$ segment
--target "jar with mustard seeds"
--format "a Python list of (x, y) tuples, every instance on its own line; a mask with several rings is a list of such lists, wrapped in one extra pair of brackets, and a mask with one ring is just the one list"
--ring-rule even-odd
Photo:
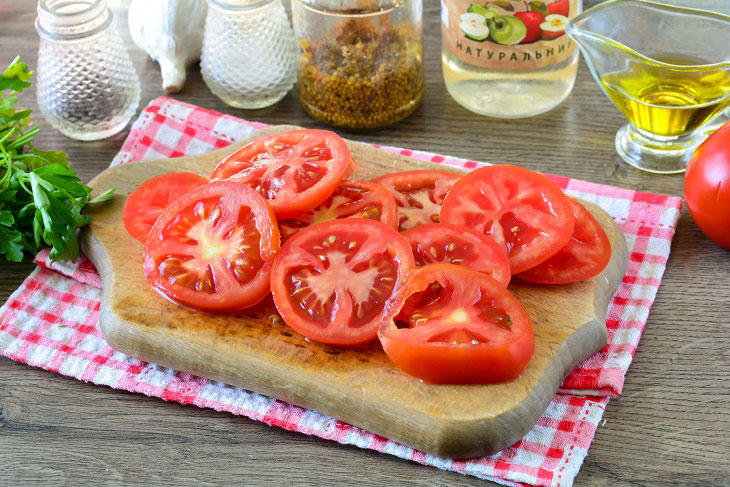
[(390, 125), (410, 115), (422, 100), (425, 86), (423, 60), (422, 33), (422, 0), (292, 0), (292, 11), (295, 34), (300, 48), (298, 71), (298, 97), (304, 109), (314, 118), (332, 126), (350, 129), (369, 129)]

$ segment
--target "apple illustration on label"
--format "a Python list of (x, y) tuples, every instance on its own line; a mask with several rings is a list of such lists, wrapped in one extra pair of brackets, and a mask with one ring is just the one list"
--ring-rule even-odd
[(494, 42), (504, 45), (512, 45), (519, 44), (525, 37), (527, 33), (527, 29), (524, 22), (520, 19), (512, 16), (497, 16), (487, 21)]
[(544, 21), (545, 17), (538, 12), (532, 11), (516, 12), (513, 17), (519, 18), (525, 24), (526, 30), (526, 34), (521, 42), (522, 44), (532, 42), (539, 39), (541, 35), (540, 26)]
[(565, 29), (570, 19), (562, 15), (552, 14), (546, 16), (544, 22), (540, 24), (541, 38), (547, 40), (554, 39), (561, 36), (565, 33)]
[(490, 19), (494, 17), (499, 15), (499, 12), (491, 8), (488, 8), (478, 4), (471, 4), (467, 9), (467, 13), (474, 13), (482, 15), (486, 19)]
[(549, 14), (554, 14), (561, 15), (566, 17), (569, 16), (570, 8), (570, 0), (558, 0), (546, 6)]
[(460, 27), (465, 36), (470, 39), (477, 41), (484, 41), (489, 36), (490, 30), (487, 25), (487, 21), (485, 17), (478, 13), (469, 12), (461, 15), (460, 18)]

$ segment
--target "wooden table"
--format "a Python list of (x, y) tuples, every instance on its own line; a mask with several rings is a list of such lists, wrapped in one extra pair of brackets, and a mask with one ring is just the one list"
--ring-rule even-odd
[[(270, 427), (248, 419), (87, 384), (1, 358), (0, 363), (0, 485), (31, 484), (193, 484), (234, 482), (248, 484), (347, 484), (354, 478), (367, 485), (485, 485), (480, 481), (372, 452)], [(645, 485), (727, 485), (730, 474), (730, 387), (730, 253), (707, 240), (684, 209), (664, 279), (626, 381), (623, 396), (610, 402), (576, 485), (602, 486)], [(573, 94), (557, 109), (529, 120), (501, 121), (480, 117), (460, 107), (447, 95), (440, 72), (439, 2), (426, 0), (424, 7), (427, 90), (423, 105), (408, 119), (391, 128), (348, 136), (365, 141), (420, 149), (485, 161), (521, 164), (532, 169), (646, 191), (682, 195), (682, 176), (659, 177), (639, 172), (618, 161), (613, 144), (614, 134), (624, 119), (601, 92), (582, 62)], [(308, 127), (321, 126), (306, 116), (292, 93), (274, 107), (248, 112), (227, 107), (207, 90), (196, 65), (189, 70), (187, 85), (177, 99), (244, 118), (270, 123), (294, 123)], [(0, 0), (0, 64), (5, 65), (19, 52), (32, 68), (36, 63), (35, 1)], [(84, 143), (66, 139), (45, 123), (37, 140), (39, 148), (67, 151), (82, 177), (87, 181), (107, 166), (127, 135), (126, 131), (104, 141)], [(143, 86), (142, 106), (161, 94), (159, 68), (129, 42), (129, 47)], [(21, 264), (0, 263), (0, 303), (4, 301), (34, 267), (29, 260)], [(22, 95), (19, 106), (37, 107), (33, 91)]]

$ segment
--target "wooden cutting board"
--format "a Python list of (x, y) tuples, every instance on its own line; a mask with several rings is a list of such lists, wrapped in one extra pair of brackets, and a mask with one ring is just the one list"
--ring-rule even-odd
[[(608, 233), (613, 249), (612, 260), (600, 276), (580, 283), (556, 286), (532, 285), (516, 281), (509, 286), (530, 315), (536, 331), (536, 352), (525, 372), (514, 382), (491, 385), (430, 385), (396, 369), (376, 343), (363, 350), (341, 349), (310, 342), (283, 324), (269, 297), (258, 306), (236, 315), (216, 315), (180, 307), (158, 296), (146, 283), (141, 266), (143, 245), (128, 235), (122, 224), (122, 210), (129, 193), (146, 179), (170, 171), (191, 171), (208, 177), (217, 162), (243, 145), (245, 141), (226, 148), (197, 156), (125, 164), (105, 170), (90, 183), (97, 194), (113, 186), (117, 191), (114, 200), (89, 210), (92, 222), (82, 234), (82, 247), (99, 271), (105, 284), (99, 321), (106, 340), (116, 349), (134, 357), (237, 386), (327, 414), (374, 433), (434, 455), (461, 458), (497, 452), (521, 439), (535, 424), (548, 405), (563, 379), (579, 362), (602, 348), (606, 344), (605, 311), (627, 267), (627, 247), (623, 236), (611, 218), (596, 205), (585, 203)], [(445, 167), (376, 149), (354, 141), (348, 143), (359, 168), (352, 178), (369, 179), (385, 173), (421, 168)], [(281, 125), (260, 131), (256, 137), (294, 128)]]

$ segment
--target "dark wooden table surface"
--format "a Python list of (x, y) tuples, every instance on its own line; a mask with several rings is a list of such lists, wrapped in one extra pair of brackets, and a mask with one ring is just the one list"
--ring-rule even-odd
[[(343, 446), (226, 414), (91, 385), (0, 358), (0, 485), (116, 484), (205, 484), (209, 483), (280, 484), (350, 484), (354, 479), (366, 485), (484, 485), (482, 481), (357, 448)], [(623, 396), (610, 402), (576, 485), (603, 486), (729, 485), (730, 471), (730, 253), (709, 242), (683, 209), (664, 279), (626, 381)], [(528, 120), (500, 121), (480, 117), (458, 106), (447, 94), (441, 77), (440, 58), (439, 7), (435, 0), (426, 0), (424, 7), (427, 90), (423, 105), (408, 119), (392, 127), (370, 133), (349, 135), (360, 140), (420, 149), (486, 161), (521, 164), (532, 169), (641, 190), (682, 195), (683, 177), (642, 174), (618, 161), (614, 151), (613, 136), (624, 120), (593, 81), (583, 61), (571, 96), (554, 111)], [(189, 68), (188, 83), (177, 99), (241, 117), (269, 123), (293, 123), (308, 127), (321, 126), (306, 116), (292, 93), (272, 108), (246, 112), (226, 106), (208, 91), (196, 66)], [(0, 64), (7, 64), (18, 52), (34, 68), (38, 41), (34, 27), (35, 1), (0, 0)], [(88, 143), (69, 140), (44, 123), (38, 147), (67, 151), (85, 181), (104, 169), (123, 143), (126, 131), (106, 140)], [(143, 85), (142, 106), (161, 94), (159, 68), (130, 43), (129, 48)], [(33, 263), (11, 264), (0, 262), (0, 304), (33, 269)], [(21, 96), (20, 106), (36, 107), (33, 92)]]

